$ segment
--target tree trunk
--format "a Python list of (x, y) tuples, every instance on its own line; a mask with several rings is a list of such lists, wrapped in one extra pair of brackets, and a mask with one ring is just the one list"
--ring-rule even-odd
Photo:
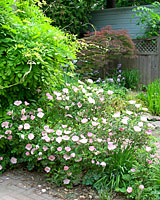
[(116, 6), (116, 0), (106, 0), (106, 8), (115, 8)]

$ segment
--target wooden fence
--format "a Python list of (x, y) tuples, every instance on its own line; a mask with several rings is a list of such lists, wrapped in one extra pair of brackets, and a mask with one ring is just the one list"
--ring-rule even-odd
[(157, 79), (160, 78), (160, 37), (154, 37), (156, 38), (145, 39), (141, 39), (133, 40), (136, 46), (137, 50), (136, 54), (137, 54), (136, 58), (132, 58), (120, 57), (112, 63), (111, 62), (109, 67), (117, 66), (117, 64), (122, 64), (122, 68), (129, 69), (136, 69), (139, 71), (140, 79), (140, 84), (144, 84), (147, 85)]

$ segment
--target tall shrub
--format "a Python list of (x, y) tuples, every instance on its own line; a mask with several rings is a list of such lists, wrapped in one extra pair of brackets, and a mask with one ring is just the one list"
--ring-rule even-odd
[(67, 67), (67, 71), (73, 67), (71, 60), (76, 58), (76, 53), (77, 43), (72, 35), (66, 34), (56, 27), (50, 26), (51, 20), (46, 17), (37, 5), (35, 1), (29, 3), (29, 1), (20, 1), (14, 2), (14, 0), (5, 0), (0, 2), (0, 76), (0, 104), (2, 107), (14, 99), (19, 98), (27, 100), (29, 98), (37, 96), (37, 89), (42, 89), (48, 86), (50, 83), (55, 84), (55, 82), (60, 81), (65, 68)]
[(111, 28), (111, 26), (107, 26), (101, 29), (101, 30), (94, 33), (88, 33), (85, 38), (80, 42), (84, 44), (79, 56), (77, 71), (81, 74), (85, 74), (85, 76), (91, 76), (91, 77), (95, 76), (97, 71), (101, 69), (105, 70), (105, 76), (108, 72), (110, 70), (106, 68), (108, 62), (113, 60), (117, 58), (121, 55), (126, 56), (134, 56), (135, 50), (135, 46), (127, 31), (125, 30), (118, 30), (116, 31)]

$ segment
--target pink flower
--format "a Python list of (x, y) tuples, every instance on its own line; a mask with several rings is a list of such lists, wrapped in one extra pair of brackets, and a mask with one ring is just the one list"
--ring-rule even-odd
[(64, 171), (70, 170), (69, 169), (69, 167), (68, 166), (64, 166)]
[(100, 164), (102, 167), (106, 167), (106, 163), (105, 162), (101, 162)]
[(42, 150), (43, 148), (43, 151), (47, 151), (48, 149), (48, 147), (47, 146), (43, 146)]
[(49, 173), (51, 169), (50, 167), (45, 167), (44, 169), (46, 173)]
[(112, 95), (114, 92), (110, 90), (108, 90), (107, 93), (108, 95)]
[(78, 101), (77, 105), (80, 109), (82, 106), (83, 105), (79, 102)]
[(1, 125), (3, 129), (4, 126), (5, 128), (9, 128), (9, 122), (5, 121), (4, 123), (3, 121)]
[(62, 97), (57, 96), (56, 99), (58, 100), (62, 100)]
[(32, 133), (31, 132), (28, 136), (29, 141), (30, 140), (34, 139), (34, 134)]
[(127, 190), (128, 193), (131, 193), (132, 191), (132, 187), (128, 187)]
[(18, 130), (21, 131), (23, 127), (23, 125), (19, 125)]
[(56, 135), (60, 136), (61, 134), (62, 136), (62, 131), (61, 130), (57, 130), (56, 133)]
[(7, 130), (6, 129), (5, 134), (11, 134), (13, 132), (11, 130)]
[(0, 166), (0, 170), (4, 169), (3, 168), (1, 164)]
[(100, 97), (100, 99), (99, 97), (100, 101), (104, 101), (104, 97)]
[(62, 128), (67, 128), (67, 125), (62, 125)]
[(63, 182), (65, 184), (69, 184), (70, 182), (70, 180), (68, 179), (64, 179)]
[(61, 143), (62, 139), (62, 137), (57, 137), (56, 140), (58, 143)]
[(65, 153), (63, 157), (65, 160), (69, 160), (71, 157), (66, 154)]
[(72, 85), (72, 90), (73, 88), (74, 92), (77, 92), (79, 89), (77, 87), (73, 86)]
[(3, 157), (0, 157), (0, 161), (4, 160), (3, 159)]
[(53, 96), (48, 93), (46, 93), (46, 95), (50, 101), (51, 100), (53, 99)]
[(152, 130), (148, 130), (144, 132), (147, 134), (148, 135), (152, 135)]
[(10, 160), (10, 161), (12, 164), (16, 164), (17, 163), (17, 159), (14, 157), (13, 156)]
[(39, 112), (37, 115), (39, 118), (43, 118), (44, 114), (43, 112)]
[(26, 130), (30, 129), (30, 124), (26, 123), (24, 125), (24, 129)]
[(141, 130), (141, 128), (139, 126), (135, 126), (133, 127), (136, 132), (140, 132)]
[(30, 152), (26, 152), (25, 155), (28, 156), (30, 155)]
[(148, 164), (152, 164), (152, 160), (149, 160), (147, 159)]
[(22, 120), (27, 120), (27, 116), (23, 115), (22, 114), (21, 120), (24, 121)]
[(12, 115), (13, 113), (13, 111), (9, 111), (8, 110), (7, 115)]
[(82, 158), (81, 156), (78, 160), (75, 160), (75, 162), (79, 162), (83, 159)]
[(14, 102), (14, 105), (18, 106), (22, 104), (22, 101), (18, 101), (18, 100)]
[(136, 172), (136, 169), (133, 168), (129, 171), (133, 172)]
[(78, 142), (82, 142), (81, 143), (85, 144), (89, 141), (87, 140), (89, 139), (83, 138)]
[(62, 139), (67, 141), (68, 139), (69, 141), (70, 137), (66, 135), (62, 136)]
[(7, 139), (10, 140), (12, 139), (12, 135), (10, 135), (10, 137), (9, 135)]
[(33, 115), (31, 115), (31, 120), (34, 120), (35, 118), (35, 116)]
[(144, 189), (144, 185), (139, 185), (139, 189), (142, 190)]
[(69, 117), (73, 118), (73, 116), (69, 114), (66, 114), (65, 117)]
[(68, 110), (69, 110), (69, 106), (65, 106), (65, 109)]
[(93, 98), (89, 97), (88, 99), (89, 103), (95, 104), (95, 100)]
[(95, 147), (93, 146), (89, 146), (89, 149), (91, 152), (95, 150)]
[(151, 151), (151, 147), (146, 146), (146, 148), (145, 148), (147, 152), (150, 152)]
[(87, 133), (88, 137), (92, 137), (93, 134), (90, 132)]
[(47, 158), (51, 161), (54, 161), (55, 160), (55, 156), (51, 155)]
[(67, 88), (63, 88), (62, 91), (67, 94), (69, 93), (67, 92), (69, 92)]
[(113, 150), (116, 149), (116, 145), (113, 145), (113, 142), (108, 142), (108, 148), (109, 150)]
[(61, 152), (62, 151), (62, 147), (59, 147), (58, 146), (57, 151)]
[(68, 152), (72, 151), (71, 150), (71, 148), (69, 147), (65, 147), (65, 150)]
[(89, 120), (85, 118), (81, 120), (81, 123), (87, 123), (88, 121)]
[(28, 144), (24, 147), (29, 151), (30, 151), (32, 147), (32, 144)]
[(27, 107), (29, 104), (26, 100), (24, 103)]
[(25, 113), (25, 108), (21, 110), (21, 114), (24, 115)]
[(89, 138), (89, 143), (93, 143), (93, 139)]
[(72, 175), (72, 172), (67, 172), (67, 175), (70, 176)]
[(72, 139), (72, 141), (76, 142), (79, 141), (79, 137), (77, 136), (73, 136)]
[(121, 117), (120, 116), (120, 112), (116, 112), (112, 117), (117, 118)]
[(71, 156), (73, 159), (75, 157), (75, 153), (71, 153), (70, 157)]
[(33, 155), (35, 150), (37, 149), (35, 148), (34, 147), (31, 151), (32, 156)]
[(40, 108), (37, 109), (38, 112), (41, 112), (44, 111)]
[(50, 138), (46, 135), (41, 139), (43, 139), (47, 142), (50, 142)]
[(92, 126), (97, 126), (99, 123), (100, 122), (92, 122)]

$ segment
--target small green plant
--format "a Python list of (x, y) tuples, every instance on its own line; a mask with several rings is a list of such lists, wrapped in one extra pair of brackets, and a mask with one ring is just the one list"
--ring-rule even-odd
[(149, 109), (153, 114), (160, 115), (160, 80), (155, 80), (155, 81), (149, 84), (147, 90), (147, 100)]
[(125, 77), (124, 82), (124, 87), (128, 88), (129, 89), (137, 89), (139, 85), (139, 75), (138, 70), (134, 69), (123, 69), (122, 72), (122, 77)]

